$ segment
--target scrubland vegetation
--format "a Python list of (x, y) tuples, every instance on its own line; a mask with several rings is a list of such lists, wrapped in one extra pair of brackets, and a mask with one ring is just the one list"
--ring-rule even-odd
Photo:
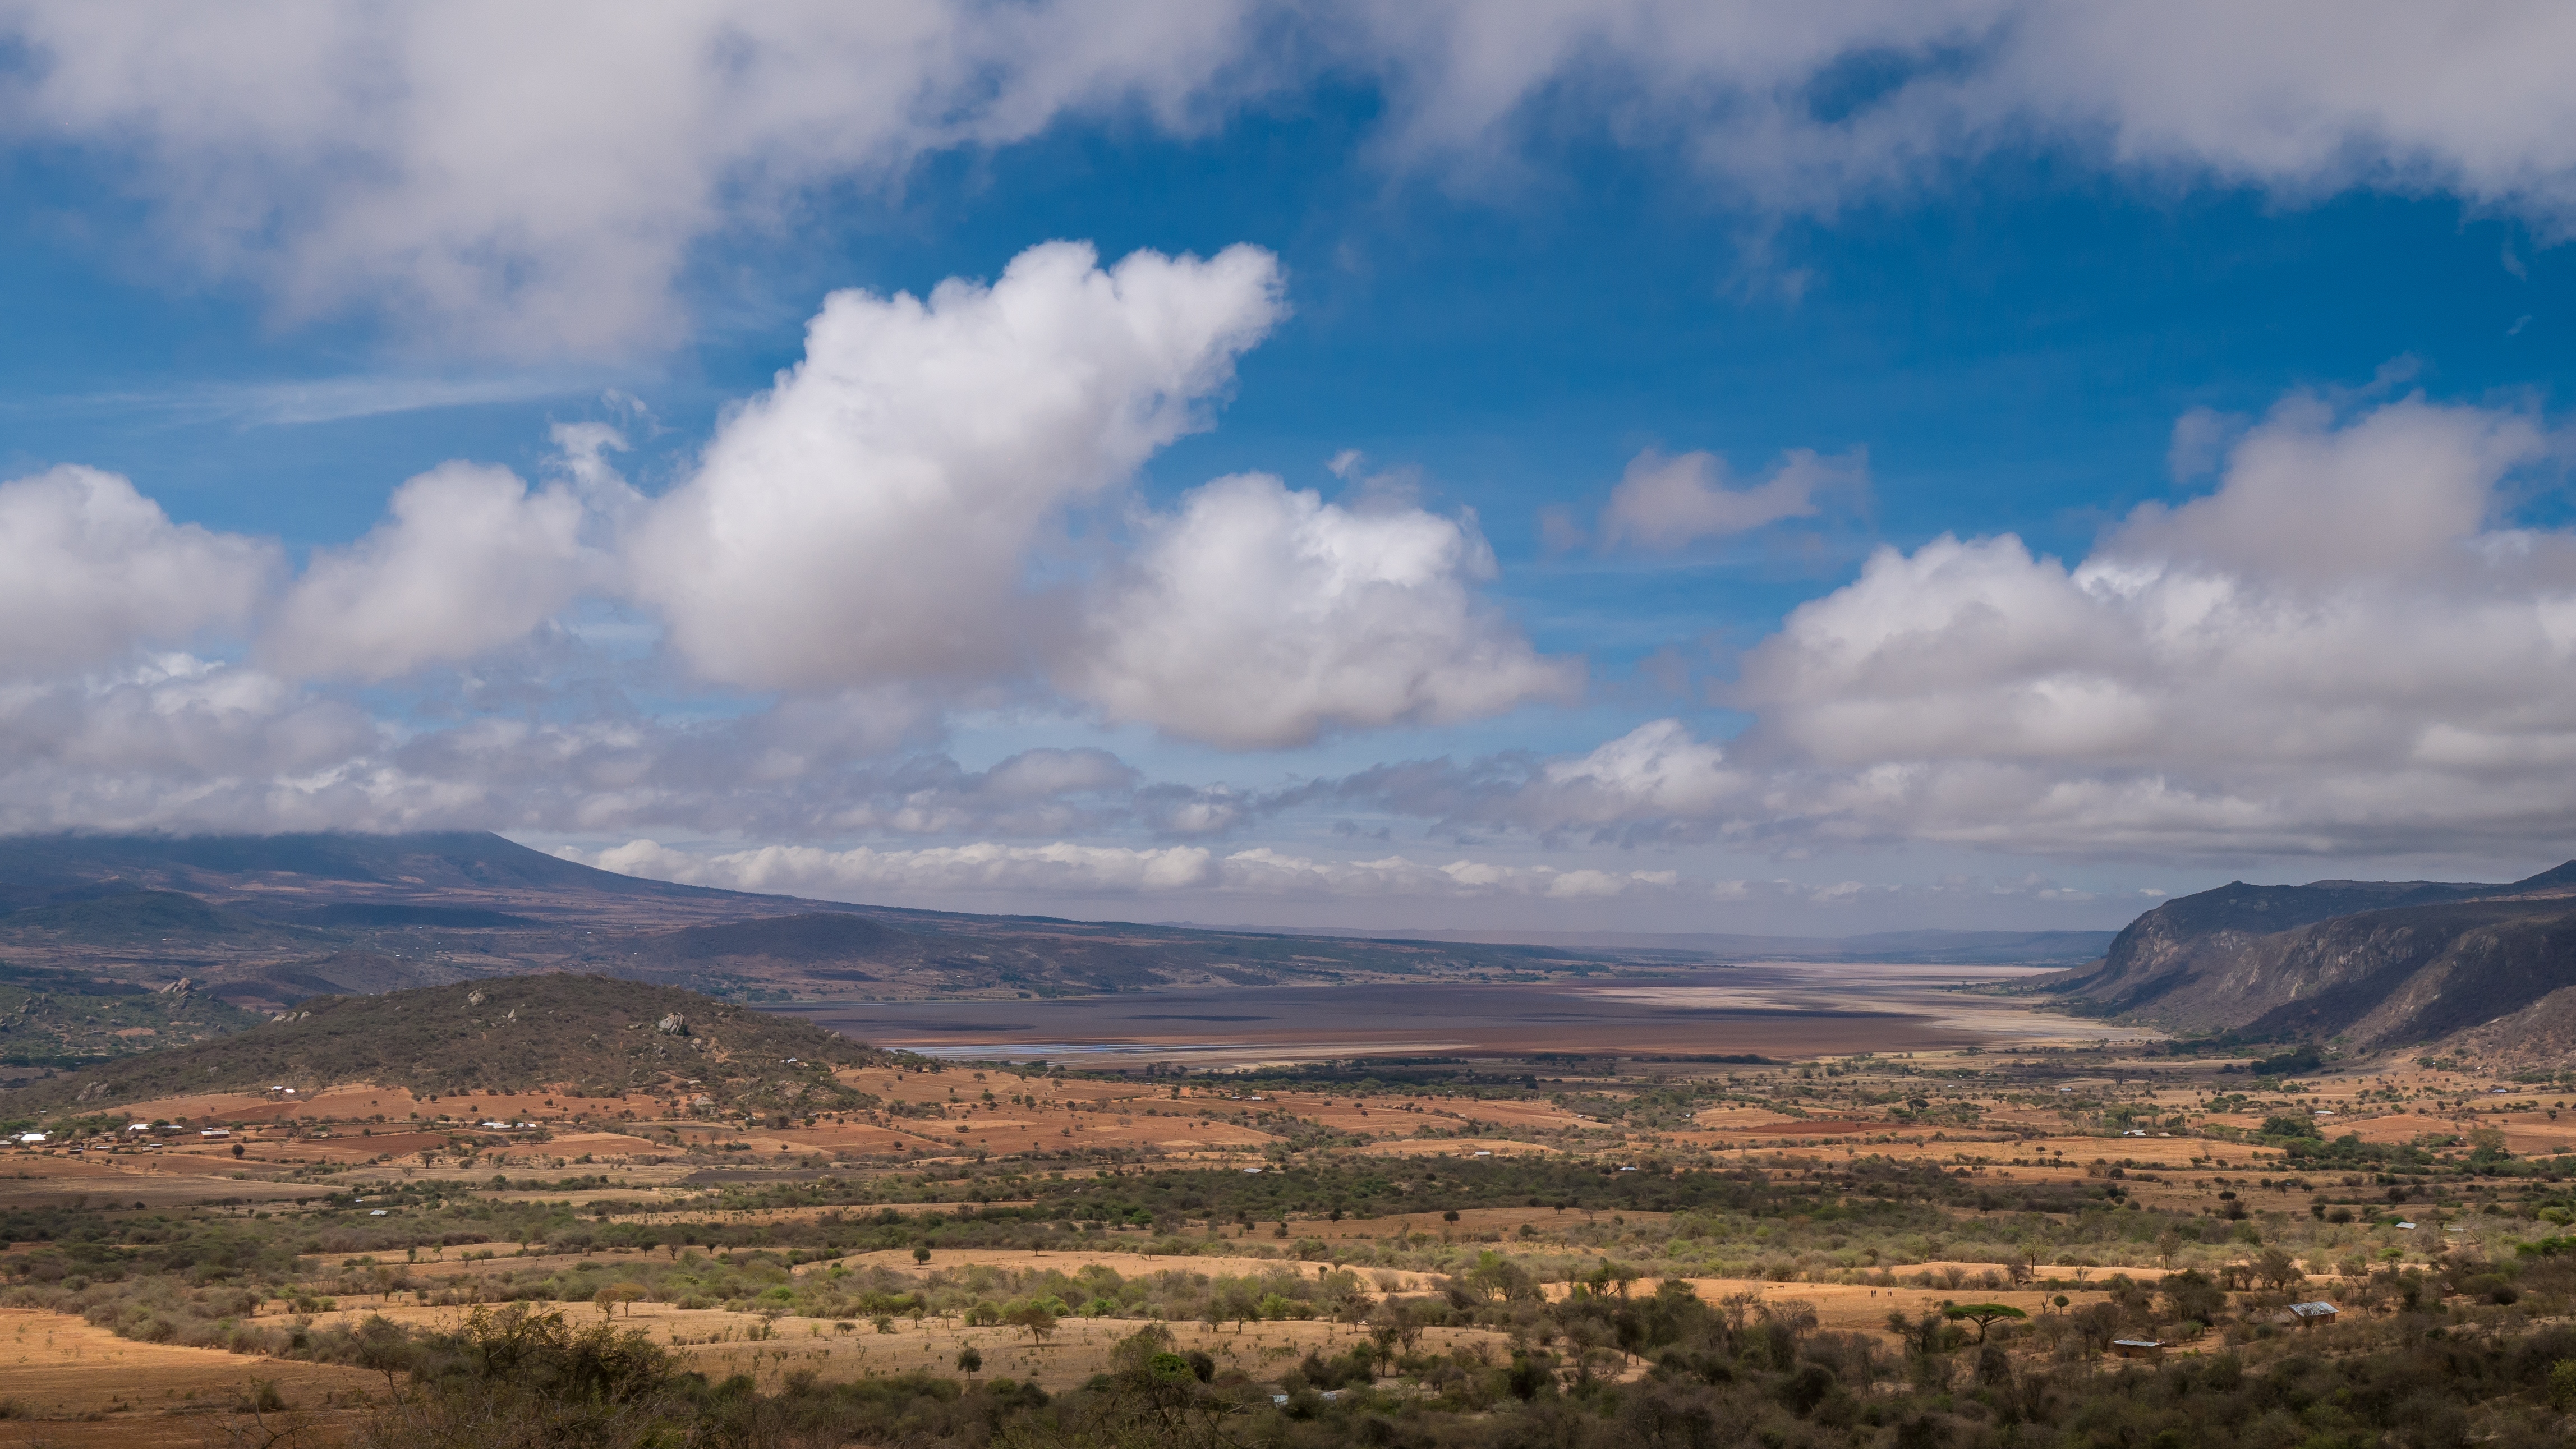
[[(2463, 1060), (2370, 1063), (2168, 1047), (1826, 1060), (1347, 1065), (1224, 1076), (1089, 1077), (1036, 1068), (863, 1065), (830, 1076), (840, 1108), (801, 1116), (765, 1104), (758, 1074), (720, 1111), (664, 1120), (630, 1095), (611, 1134), (581, 1126), (604, 1100), (561, 1093), (531, 1105), (562, 1120), (512, 1139), (431, 1126), (450, 1103), (334, 1089), (358, 1116), (346, 1125), (264, 1104), (244, 1146), (123, 1144), (115, 1113), (43, 1117), (65, 1144), (121, 1138), (106, 1185), (196, 1165), (207, 1202), (154, 1208), (109, 1196), (0, 1209), (0, 1313), (103, 1329), (124, 1342), (345, 1376), (330, 1393), (244, 1393), (243, 1405), (313, 1441), (395, 1445), (1593, 1445), (2110, 1446), (2562, 1443), (2576, 1420), (2576, 1118), (2554, 1139), (2565, 1079), (2495, 1080)], [(409, 1123), (406, 1151), (318, 1152), (380, 1114)], [(226, 1200), (233, 1173), (308, 1200)], [(614, 1161), (563, 1155), (572, 1140), (625, 1143)], [(960, 1150), (959, 1126), (1020, 1146)], [(2289, 1306), (2321, 1300), (2335, 1317), (2304, 1327)]]
[[(2356, 1230), (2290, 1205), (2240, 1217), (2143, 1207), (2107, 1174), (1999, 1196), (1991, 1179), (1858, 1154), (1833, 1167), (1774, 1161), (1720, 1171), (1527, 1160), (1048, 1173), (985, 1165), (730, 1188), (678, 1223), (637, 1221), (606, 1176), (403, 1186), (306, 1210), (169, 1213), (21, 1210), (6, 1216), (0, 1306), (77, 1314), (130, 1338), (354, 1365), (388, 1374), (386, 1396), (344, 1431), (372, 1444), (2170, 1444), (2560, 1443), (2576, 1391), (2576, 1255), (2551, 1220), (2576, 1204), (2565, 1183), (2534, 1173), (2505, 1213), (2523, 1244), (2491, 1255), (2462, 1242), (2345, 1252)], [(1074, 1385), (917, 1369), (832, 1382), (812, 1372), (716, 1377), (693, 1370), (687, 1349), (626, 1326), (648, 1307), (756, 1315), (747, 1334), (876, 1333), (938, 1319), (1040, 1350), (1068, 1319), (1115, 1325), (1117, 1365)], [(1174, 1351), (1171, 1330), (1299, 1321), (1343, 1325), (1340, 1339), (1259, 1373)], [(2275, 1322), (2291, 1300), (2322, 1292), (2340, 1303), (2344, 1321), (2312, 1330)], [(1805, 1295), (1890, 1289), (1884, 1313), (1823, 1310)], [(2105, 1360), (2120, 1337), (2168, 1340), (2163, 1363)], [(957, 1260), (981, 1253), (1050, 1251), (1055, 1263), (1018, 1267)], [(1439, 1351), (1425, 1332), (1486, 1329), (1477, 1344)]]

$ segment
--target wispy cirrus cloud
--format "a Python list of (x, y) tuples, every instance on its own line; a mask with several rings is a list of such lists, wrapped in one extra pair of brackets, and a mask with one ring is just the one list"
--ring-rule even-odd
[(167, 389), (95, 392), (0, 403), (11, 411), (39, 410), (130, 415), (160, 423), (226, 425), (247, 428), (308, 426), (414, 412), (523, 403), (598, 395), (603, 385), (596, 375), (549, 372), (418, 376), (379, 374), (191, 385)]

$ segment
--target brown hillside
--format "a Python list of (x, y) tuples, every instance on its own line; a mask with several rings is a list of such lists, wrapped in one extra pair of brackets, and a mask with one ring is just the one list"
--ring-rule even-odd
[(674, 988), (593, 976), (548, 974), (404, 990), (373, 996), (315, 998), (280, 1019), (222, 1039), (107, 1063), (0, 1096), (11, 1109), (114, 1104), (187, 1093), (291, 1086), (307, 1094), (338, 1083), (365, 1082), (423, 1093), (538, 1090), (590, 1096), (649, 1090), (708, 1095), (723, 1105), (837, 1102), (850, 1095), (831, 1080), (830, 1067), (884, 1061), (884, 1054), (818, 1027)]

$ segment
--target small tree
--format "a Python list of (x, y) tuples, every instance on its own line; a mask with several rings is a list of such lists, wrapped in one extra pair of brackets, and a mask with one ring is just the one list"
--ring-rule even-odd
[(595, 1292), (592, 1301), (602, 1314), (603, 1318), (613, 1318), (619, 1298), (618, 1289), (616, 1285), (604, 1285)]
[(1941, 1350), (1945, 1323), (1938, 1314), (1927, 1312), (1917, 1319), (1900, 1309), (1891, 1309), (1886, 1316), (1887, 1331), (1902, 1343), (1907, 1351), (1928, 1357)]
[(1625, 1300), (1629, 1297), (1630, 1287), (1642, 1274), (1635, 1267), (1615, 1260), (1605, 1260), (1603, 1267), (1604, 1276), (1613, 1287), (1620, 1299)]
[(1978, 1329), (1978, 1343), (1984, 1343), (1991, 1323), (2000, 1320), (2025, 1320), (2028, 1315), (2022, 1309), (1999, 1303), (1981, 1303), (1949, 1306), (1943, 1310), (1943, 1316), (1954, 1322), (1974, 1322)]
[(1046, 1303), (1032, 1300), (1023, 1300), (1011, 1304), (1004, 1311), (1002, 1320), (1011, 1326), (1021, 1328), (1029, 1334), (1033, 1344), (1042, 1341), (1057, 1326), (1057, 1316)]
[(2167, 1276), (2159, 1288), (2175, 1317), (2204, 1324), (2215, 1322), (2226, 1306), (2226, 1294), (2222, 1286), (2196, 1268)]
[(970, 1344), (961, 1348), (956, 1355), (955, 1362), (957, 1368), (968, 1376), (970, 1383), (983, 1366), (982, 1357), (978, 1349)]
[(1400, 1336), (1400, 1331), (1394, 1324), (1378, 1323), (1371, 1328), (1372, 1360), (1381, 1376), (1393, 1359)]

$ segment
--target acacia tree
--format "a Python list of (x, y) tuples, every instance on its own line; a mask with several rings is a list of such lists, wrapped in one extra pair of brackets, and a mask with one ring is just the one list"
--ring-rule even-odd
[(1984, 1343), (1991, 1323), (2001, 1320), (2024, 1320), (2029, 1315), (2021, 1309), (2000, 1303), (1982, 1303), (1948, 1306), (1943, 1311), (1944, 1317), (1952, 1321), (1974, 1322), (1978, 1329), (1978, 1343)]
[(592, 1300), (605, 1317), (613, 1317), (619, 1304), (625, 1304), (631, 1318), (632, 1303), (647, 1296), (647, 1290), (640, 1284), (621, 1282), (601, 1287), (594, 1295)]
[(1024, 1300), (1010, 1304), (1004, 1311), (1002, 1320), (1011, 1326), (1023, 1329), (1029, 1334), (1033, 1344), (1042, 1341), (1057, 1326), (1057, 1317), (1048, 1304), (1033, 1300)]

